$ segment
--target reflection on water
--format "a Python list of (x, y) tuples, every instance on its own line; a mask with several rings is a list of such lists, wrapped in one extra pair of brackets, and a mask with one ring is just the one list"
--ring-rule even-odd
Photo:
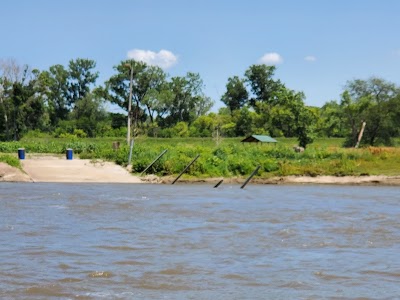
[(399, 254), (400, 228), (399, 189), (395, 187), (281, 186), (252, 185), (241, 191), (238, 186), (222, 185), (218, 190), (207, 185), (35, 184), (1, 183), (0, 191), (0, 299), (322, 299), (392, 299), (400, 296), (400, 263)]

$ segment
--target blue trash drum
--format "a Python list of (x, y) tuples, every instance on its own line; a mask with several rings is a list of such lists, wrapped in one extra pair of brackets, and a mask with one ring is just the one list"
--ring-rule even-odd
[(73, 158), (73, 149), (69, 148), (67, 149), (66, 150), (66, 159), (68, 160), (72, 160)]
[(20, 160), (24, 160), (25, 158), (25, 148), (19, 148), (18, 151), (18, 157)]

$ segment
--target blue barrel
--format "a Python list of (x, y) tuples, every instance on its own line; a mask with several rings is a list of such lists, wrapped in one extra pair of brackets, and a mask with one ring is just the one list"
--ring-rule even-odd
[(73, 149), (69, 148), (67, 149), (66, 150), (66, 159), (68, 160), (72, 160), (73, 158)]
[(20, 160), (24, 160), (25, 158), (25, 148), (18, 148), (18, 157)]

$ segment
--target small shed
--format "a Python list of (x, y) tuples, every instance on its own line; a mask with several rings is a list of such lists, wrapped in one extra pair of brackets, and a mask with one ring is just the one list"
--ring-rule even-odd
[(269, 136), (261, 135), (252, 135), (248, 137), (247, 137), (240, 142), (252, 142), (259, 143), (257, 142), (266, 143), (277, 143), (277, 140), (274, 139)]

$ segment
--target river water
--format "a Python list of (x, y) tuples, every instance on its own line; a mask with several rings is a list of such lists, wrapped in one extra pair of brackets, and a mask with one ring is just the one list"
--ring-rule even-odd
[(0, 183), (0, 299), (333, 299), (400, 299), (400, 191), (398, 187), (248, 185), (243, 191), (236, 185), (222, 184), (217, 190), (208, 185), (54, 184)]

